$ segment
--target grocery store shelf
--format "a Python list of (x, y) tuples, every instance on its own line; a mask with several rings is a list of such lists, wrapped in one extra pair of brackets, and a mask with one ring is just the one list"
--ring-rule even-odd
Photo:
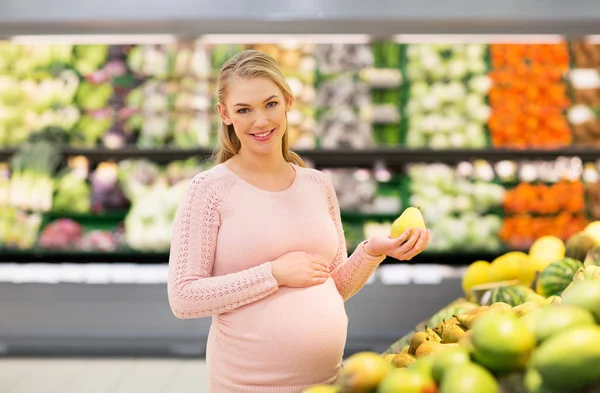
[[(570, 157), (579, 157), (584, 161), (594, 161), (600, 159), (600, 149), (596, 148), (576, 147), (571, 147), (560, 149), (536, 149), (528, 150), (487, 148), (483, 149), (453, 149), (449, 150), (423, 149), (411, 149), (399, 147), (379, 147), (365, 150), (339, 149), (327, 149), (295, 150), (298, 154), (318, 167), (370, 167), (379, 162), (383, 162), (391, 168), (400, 167), (408, 163), (431, 162), (441, 162), (450, 164), (477, 159), (484, 159), (491, 162), (506, 160), (551, 160), (561, 156)], [(203, 160), (210, 158), (211, 151), (205, 148), (187, 149), (168, 148), (162, 149), (139, 149), (135, 147), (127, 147), (122, 149), (114, 150), (104, 148), (82, 149), (68, 147), (62, 150), (67, 155), (86, 155), (91, 161), (120, 160), (130, 158), (145, 158), (163, 164), (176, 160), (197, 157)], [(6, 160), (14, 153), (14, 149), (2, 149), (0, 153), (0, 160)]]
[[(125, 263), (148, 264), (160, 264), (167, 263), (169, 258), (168, 253), (138, 252), (133, 251), (103, 252), (51, 251), (37, 250), (0, 250), (0, 263), (75, 263), (79, 264), (94, 263)], [(475, 252), (461, 252), (425, 252), (417, 256), (410, 261), (399, 261), (392, 258), (388, 258), (382, 262), (382, 265), (403, 263), (414, 264), (438, 264), (452, 266), (465, 266), (477, 260), (486, 260), (490, 261), (501, 255), (502, 251), (494, 252), (483, 251)]]

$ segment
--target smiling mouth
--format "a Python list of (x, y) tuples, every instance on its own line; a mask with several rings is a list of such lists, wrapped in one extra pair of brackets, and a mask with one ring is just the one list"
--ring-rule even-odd
[(274, 130), (273, 128), (272, 130), (264, 132), (251, 134), (250, 135), (261, 138), (265, 137), (272, 133)]

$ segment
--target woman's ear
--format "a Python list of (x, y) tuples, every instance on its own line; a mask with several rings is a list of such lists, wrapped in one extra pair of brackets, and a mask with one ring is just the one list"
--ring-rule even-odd
[(222, 121), (227, 125), (231, 125), (232, 123), (230, 118), (229, 118), (227, 110), (225, 106), (220, 103), (217, 103), (217, 107)]
[(289, 112), (291, 109), (294, 103), (294, 98), (293, 96), (289, 96), (285, 98), (286, 104), (286, 112)]

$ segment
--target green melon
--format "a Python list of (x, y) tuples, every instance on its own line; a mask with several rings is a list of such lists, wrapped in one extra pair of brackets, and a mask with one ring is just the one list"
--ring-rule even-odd
[(516, 306), (525, 303), (527, 298), (527, 288), (523, 286), (503, 286), (501, 287), (493, 288), (490, 292), (490, 294), (486, 304), (490, 305), (497, 302), (501, 302), (509, 304), (511, 306)]
[(540, 294), (547, 297), (554, 296), (560, 296), (563, 291), (568, 287), (579, 268), (583, 266), (582, 262), (571, 258), (566, 257), (562, 259), (551, 263), (542, 271), (538, 277), (536, 291)]

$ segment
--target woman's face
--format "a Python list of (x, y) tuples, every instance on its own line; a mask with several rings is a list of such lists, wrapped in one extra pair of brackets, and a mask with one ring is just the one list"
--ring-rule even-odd
[(268, 154), (282, 151), (282, 139), (286, 129), (286, 112), (290, 110), (291, 102), (287, 102), (278, 86), (268, 78), (260, 78), (244, 79), (235, 77), (229, 84), (225, 104), (218, 103), (218, 107), (221, 118), (227, 125), (233, 124), (235, 132), (241, 143), (243, 150), (259, 154)]

